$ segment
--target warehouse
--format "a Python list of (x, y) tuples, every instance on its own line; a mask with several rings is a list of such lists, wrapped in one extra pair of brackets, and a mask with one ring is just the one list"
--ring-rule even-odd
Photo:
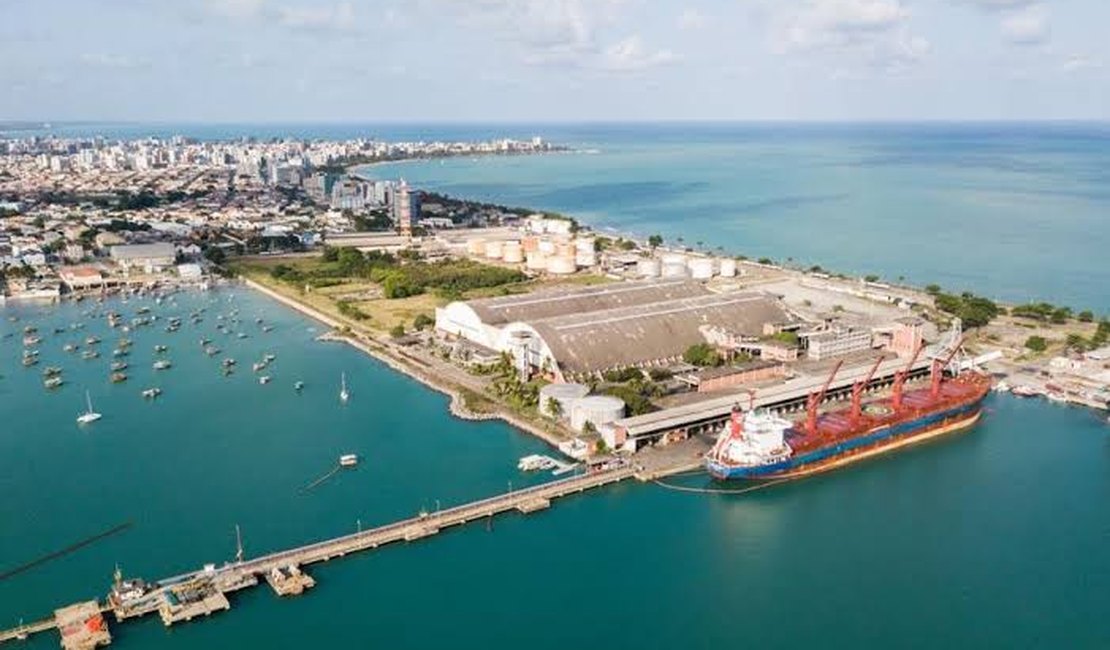
[(689, 346), (706, 341), (706, 330), (722, 326), (755, 339), (794, 319), (775, 298), (756, 292), (711, 293), (699, 284), (682, 280), (614, 285), (575, 290), (453, 303), (437, 313), (437, 328), (443, 336), (462, 338), (493, 350), (511, 353), (519, 366), (527, 366), (559, 380), (592, 375), (614, 368), (658, 365), (678, 360)]

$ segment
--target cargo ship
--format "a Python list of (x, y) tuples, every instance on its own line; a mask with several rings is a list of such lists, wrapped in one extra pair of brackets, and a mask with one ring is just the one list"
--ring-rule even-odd
[(955, 351), (945, 359), (935, 359), (931, 368), (929, 386), (905, 391), (904, 385), (917, 353), (904, 370), (895, 373), (891, 397), (862, 404), (862, 397), (881, 361), (877, 361), (866, 378), (853, 384), (850, 406), (818, 415), (818, 409), (840, 365), (835, 367), (823, 387), (808, 397), (805, 421), (796, 424), (768, 412), (754, 409), (754, 401), (746, 412), (735, 406), (730, 419), (705, 458), (706, 469), (714, 477), (720, 480), (794, 478), (832, 469), (924, 440), (973, 427), (980, 419), (982, 403), (991, 388), (991, 377), (977, 371), (969, 370), (948, 373), (947, 368)]

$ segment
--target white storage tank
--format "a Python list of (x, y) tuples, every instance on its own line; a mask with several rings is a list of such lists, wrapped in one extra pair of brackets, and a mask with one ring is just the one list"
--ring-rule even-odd
[(570, 417), (570, 426), (577, 431), (584, 431), (586, 421), (590, 422), (596, 427), (613, 422), (623, 417), (625, 412), (625, 403), (619, 398), (608, 395), (594, 395), (580, 398), (575, 401), (572, 407)]
[(527, 253), (526, 269), (534, 271), (547, 271), (548, 257), (538, 250)]
[(500, 259), (503, 257), (504, 241), (488, 241), (485, 245), (485, 254), (488, 259)]
[(596, 253), (592, 249), (584, 250), (579, 249), (577, 252), (575, 257), (577, 266), (582, 267), (591, 267), (596, 266), (598, 262)]
[(721, 277), (731, 278), (737, 276), (737, 264), (736, 260), (730, 258), (720, 260), (720, 268), (719, 272)]
[(560, 404), (561, 418), (568, 418), (572, 411), (574, 403), (578, 400), (587, 396), (590, 389), (585, 385), (573, 383), (555, 383), (542, 386), (539, 392), (538, 410), (543, 416), (550, 416), (551, 412), (549, 404), (554, 401)]
[(637, 262), (637, 275), (643, 278), (658, 278), (661, 273), (661, 260), (654, 258), (642, 259)]
[(670, 264), (680, 264), (685, 265), (687, 260), (686, 255), (679, 253), (666, 253), (661, 256), (661, 261), (663, 266)]
[(663, 262), (662, 267), (661, 274), (663, 278), (674, 279), (687, 277), (687, 266), (685, 262)]
[(556, 254), (556, 244), (552, 241), (547, 239), (543, 239), (538, 242), (538, 250), (546, 255), (550, 256)]
[(564, 255), (562, 256), (556, 256), (548, 258), (547, 263), (547, 272), (560, 275), (567, 274), (573, 274), (577, 269), (574, 257)]
[(524, 261), (524, 257), (522, 245), (519, 241), (509, 241), (504, 243), (502, 257), (504, 262), (511, 263), (520, 263)]
[(469, 238), (466, 244), (468, 254), (475, 255), (484, 255), (486, 248), (486, 241), (482, 238)]
[(583, 237), (575, 239), (575, 244), (576, 250), (580, 253), (588, 251), (593, 253), (595, 249), (595, 239), (591, 237)]
[(707, 280), (713, 277), (714, 265), (712, 258), (691, 258), (688, 263), (688, 267), (692, 278), (699, 280)]

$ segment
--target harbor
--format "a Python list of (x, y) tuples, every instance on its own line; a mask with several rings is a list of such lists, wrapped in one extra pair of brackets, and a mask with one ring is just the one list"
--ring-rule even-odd
[(80, 650), (110, 644), (111, 637), (101, 613), (111, 612), (119, 622), (157, 612), (166, 627), (232, 608), (226, 594), (257, 585), (262, 576), (278, 596), (299, 595), (317, 584), (301, 567), (398, 542), (412, 542), (438, 534), (445, 529), (479, 520), (487, 521), (498, 515), (513, 511), (526, 515), (548, 508), (554, 500), (625, 480), (635, 475), (635, 467), (621, 467), (575, 476), (432, 512), (422, 512), (417, 516), (355, 533), (271, 553), (247, 560), (242, 558), (219, 567), (207, 565), (199, 571), (164, 578), (149, 584), (129, 581), (126, 586), (118, 573), (110, 597), (102, 604), (95, 601), (79, 603), (57, 609), (53, 618), (0, 631), (0, 643), (26, 639), (31, 635), (57, 629), (61, 634), (63, 649)]

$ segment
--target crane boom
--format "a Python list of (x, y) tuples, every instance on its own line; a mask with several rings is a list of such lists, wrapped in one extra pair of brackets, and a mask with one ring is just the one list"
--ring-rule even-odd
[(862, 396), (863, 392), (872, 380), (884, 358), (880, 355), (877, 359), (864, 379), (853, 384), (851, 399), (851, 418), (853, 422), (857, 422), (860, 418), (862, 413)]
[(903, 390), (905, 381), (924, 348), (924, 342), (922, 342), (916, 348), (908, 364), (902, 370), (895, 373), (894, 381), (892, 389), (893, 393), (892, 400), (892, 405), (895, 410), (899, 409), (902, 404)]
[(805, 426), (806, 431), (812, 434), (816, 432), (817, 409), (825, 397), (829, 387), (833, 381), (837, 373), (843, 364), (843, 360), (840, 360), (834, 367), (826, 380), (822, 386), (818, 391), (811, 393), (807, 399), (807, 414)]
[(942, 362), (940, 359), (935, 358), (932, 363), (930, 381), (931, 379), (930, 392), (931, 396), (935, 398), (939, 396), (940, 388), (942, 381), (943, 373), (943, 369), (948, 366), (961, 347), (964, 340), (964, 336), (960, 336), (955, 342), (951, 349)]

